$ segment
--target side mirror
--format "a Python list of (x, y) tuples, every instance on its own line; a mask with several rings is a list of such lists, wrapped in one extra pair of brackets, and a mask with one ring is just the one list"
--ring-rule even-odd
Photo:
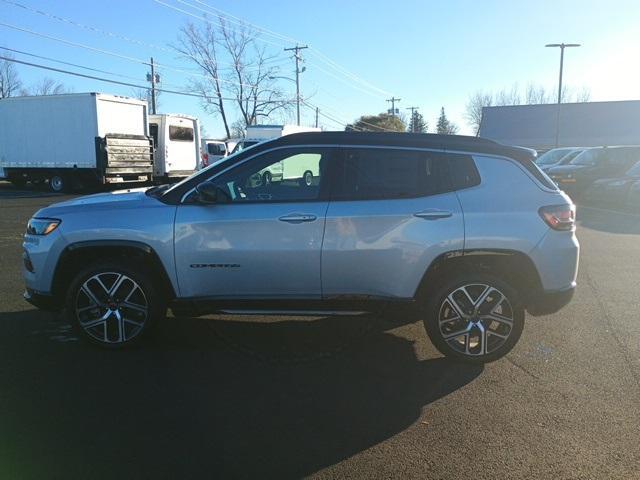
[(196, 190), (198, 202), (202, 204), (207, 204), (226, 203), (229, 201), (229, 197), (225, 192), (212, 182), (208, 181), (198, 184), (195, 190)]

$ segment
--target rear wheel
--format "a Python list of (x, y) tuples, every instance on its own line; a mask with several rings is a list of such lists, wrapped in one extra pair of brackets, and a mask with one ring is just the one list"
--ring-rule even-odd
[(156, 320), (166, 315), (166, 305), (153, 282), (151, 276), (141, 268), (130, 266), (119, 260), (97, 263), (81, 271), (75, 276), (67, 293), (65, 307), (67, 319), (84, 339), (99, 346), (112, 349), (126, 347), (137, 343), (151, 327)]
[(66, 177), (63, 175), (58, 173), (54, 173), (49, 179), (49, 187), (51, 191), (58, 193), (66, 191), (68, 186)]
[(311, 186), (313, 183), (313, 173), (310, 171), (305, 171), (303, 176), (304, 182), (306, 186)]
[(263, 173), (262, 178), (262, 183), (263, 185), (267, 185), (271, 184), (272, 180), (272, 176), (270, 172), (268, 171), (267, 171)]
[(472, 363), (483, 363), (496, 360), (507, 354), (515, 345), (520, 338), (524, 325), (524, 309), (515, 290), (501, 280), (490, 275), (478, 274), (457, 277), (443, 285), (427, 302), (424, 323), (429, 337), (438, 350), (446, 356)]

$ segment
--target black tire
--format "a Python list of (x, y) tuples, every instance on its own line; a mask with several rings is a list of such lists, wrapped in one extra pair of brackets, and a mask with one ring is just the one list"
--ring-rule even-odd
[[(74, 276), (65, 297), (65, 317), (80, 337), (92, 344), (109, 349), (119, 349), (132, 346), (140, 342), (152, 328), (155, 323), (166, 316), (166, 301), (153, 280), (153, 276), (143, 267), (137, 264), (118, 259), (100, 261), (88, 266)], [(95, 279), (96, 275), (107, 288), (113, 288), (121, 280), (120, 284), (110, 296)], [(111, 313), (106, 321), (91, 328), (86, 327), (104, 316), (111, 311)], [(85, 293), (83, 286), (91, 290), (99, 305), (90, 300), (90, 296)], [(129, 302), (124, 302), (122, 297), (127, 295), (129, 291), (133, 291), (129, 298)], [(139, 306), (145, 306), (146, 301), (146, 313), (141, 312)], [(89, 308), (93, 305), (97, 306), (93, 309)], [(116, 310), (120, 316), (116, 316)], [(117, 321), (121, 318), (126, 320)]]
[(303, 181), (306, 186), (312, 186), (313, 182), (313, 174), (312, 172), (307, 170), (307, 171), (304, 172), (303, 177)]
[(49, 188), (52, 192), (59, 193), (68, 191), (68, 180), (66, 176), (60, 173), (55, 173), (50, 176), (48, 180)]
[[(481, 364), (494, 361), (506, 355), (517, 343), (523, 331), (525, 314), (524, 308), (516, 290), (500, 279), (489, 274), (475, 273), (454, 276), (446, 281), (426, 300), (423, 322), (428, 335), (435, 347), (445, 356), (470, 363)], [(467, 298), (478, 302), (485, 292), (487, 299), (475, 308)], [(470, 307), (456, 309), (449, 301), (450, 294), (459, 307)], [(470, 318), (458, 316), (457, 310), (467, 310), (462, 313)], [(504, 295), (506, 301), (498, 302), (500, 294)], [(499, 321), (487, 318), (490, 314), (501, 320)], [(511, 328), (504, 319), (511, 318)], [(488, 331), (487, 335), (481, 335), (481, 329)], [(462, 288), (468, 291), (469, 297), (465, 296)], [(496, 311), (500, 310), (499, 317), (495, 316)], [(447, 333), (451, 336), (447, 339), (443, 336)], [(487, 291), (482, 287), (491, 287)], [(497, 335), (507, 336), (505, 339)], [(465, 328), (470, 328), (467, 334)]]
[(272, 174), (268, 171), (267, 171), (263, 173), (262, 178), (262, 185), (266, 185), (264, 186), (271, 184), (272, 180)]

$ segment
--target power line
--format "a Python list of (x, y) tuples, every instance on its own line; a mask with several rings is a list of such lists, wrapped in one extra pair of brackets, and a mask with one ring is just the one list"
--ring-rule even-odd
[[(175, 54), (176, 50), (160, 46), (129, 37), (124, 35), (82, 23), (41, 10), (30, 7), (12, 0), (0, 0), (1, 1), (43, 16), (96, 33), (112, 38), (116, 38), (138, 45), (161, 50), (168, 53)], [(289, 59), (281, 58), (276, 58), (275, 61), (283, 63)], [(227, 69), (232, 70), (232, 64), (227, 64), (231, 66)], [(169, 67), (173, 69), (178, 67)], [(167, 68), (166, 64), (164, 67)], [(188, 58), (193, 58), (192, 56)]]
[[(259, 26), (246, 22), (239, 18), (225, 13), (199, 0), (194, 0), (198, 3), (207, 7), (214, 12), (208, 12), (184, 0), (175, 0), (182, 4), (206, 13), (211, 13), (217, 17), (229, 20), (231, 17), (233, 23), (253, 29), (255, 31), (265, 33), (272, 36), (277, 36), (290, 43), (302, 43), (290, 37), (285, 36)], [(354, 74), (331, 59), (327, 55), (310, 46), (310, 51), (315, 54), (318, 59), (345, 76), (371, 90), (377, 91), (382, 95), (389, 95), (389, 92), (379, 88)], [(153, 1), (166, 7), (206, 22), (213, 24), (210, 20), (205, 17), (171, 5), (161, 0), (153, 0)], [(259, 40), (269, 44), (282, 47), (282, 44), (275, 43), (258, 37)]]
[[(38, 32), (13, 25), (2, 22), (0, 22), (0, 26), (2, 26), (40, 37), (66, 44), (77, 48), (81, 48), (126, 60), (135, 63), (150, 66), (148, 61), (137, 58), (124, 55), (110, 51), (71, 41)], [(253, 88), (257, 85), (249, 84), (245, 84), (217, 77), (210, 75), (206, 75), (175, 67), (164, 64), (156, 63), (157, 67), (204, 78), (217, 80), (225, 83)]]
[[(0, 56), (0, 60), (10, 61), (11, 62), (64, 74), (90, 79), (98, 81), (120, 85), (147, 90), (150, 87), (141, 85), (104, 78), (56, 68), (15, 59), (10, 57)], [(155, 91), (171, 94), (200, 98), (208, 100), (213, 99), (218, 99), (218, 96), (210, 96), (161, 88), (156, 88)], [(268, 103), (281, 103), (284, 101), (274, 101), (263, 99), (258, 99), (257, 102)], [(219, 97), (223, 100), (228, 101), (236, 101), (236, 98), (224, 97)]]

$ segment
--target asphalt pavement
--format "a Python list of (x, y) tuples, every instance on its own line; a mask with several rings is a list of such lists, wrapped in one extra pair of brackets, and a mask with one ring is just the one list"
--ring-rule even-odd
[(61, 318), (36, 310), (22, 300), (21, 239), (27, 220), (39, 208), (67, 197), (36, 191), (18, 191), (0, 182), (0, 479), (87, 478), (312, 478), (531, 479), (640, 479), (640, 217), (581, 207), (578, 234), (582, 247), (578, 289), (572, 303), (557, 314), (538, 318), (528, 317), (521, 341), (506, 358), (483, 367), (460, 364), (443, 359), (428, 341), (422, 325), (399, 313), (390, 319), (370, 316), (336, 318), (240, 317), (167, 318), (140, 348), (118, 352), (98, 350), (79, 341)]

